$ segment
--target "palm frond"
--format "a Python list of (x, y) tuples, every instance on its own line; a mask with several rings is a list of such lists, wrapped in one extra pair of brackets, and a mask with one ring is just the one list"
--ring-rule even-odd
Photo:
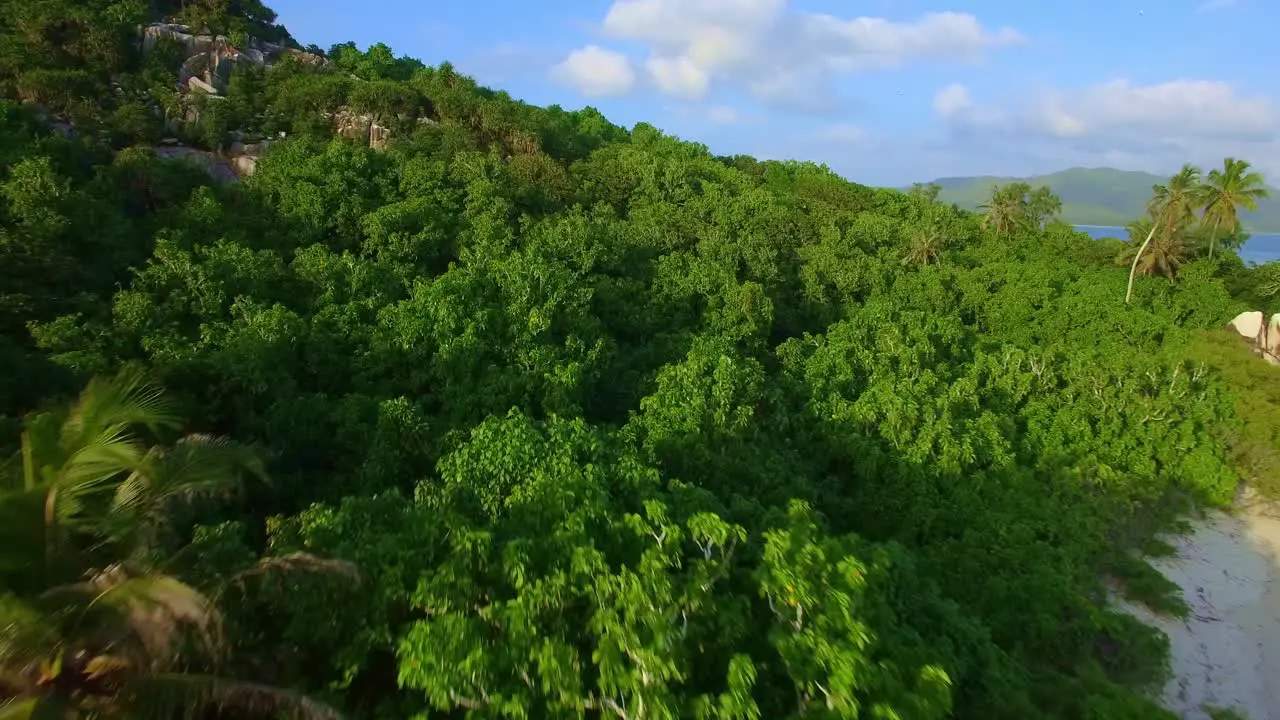
[(1204, 190), (1205, 202), (1205, 219), (1230, 232), (1235, 232), (1238, 227), (1238, 206), (1251, 211), (1256, 210), (1258, 200), (1269, 196), (1262, 174), (1251, 171), (1250, 163), (1232, 158), (1225, 158), (1221, 169), (1215, 169), (1208, 173)]
[(165, 397), (161, 388), (149, 381), (139, 368), (127, 367), (111, 378), (96, 378), (90, 382), (72, 408), (62, 428), (62, 438), (66, 446), (74, 447), (84, 443), (89, 437), (99, 435), (115, 427), (141, 425), (153, 431), (179, 426), (179, 420), (172, 405)]
[(926, 228), (913, 234), (908, 244), (906, 251), (900, 260), (903, 265), (914, 264), (930, 264), (938, 261), (945, 243), (945, 239), (941, 232), (934, 228)]
[(168, 575), (124, 578), (95, 579), (103, 589), (93, 602), (110, 606), (126, 613), (132, 633), (142, 644), (151, 660), (162, 666), (171, 658), (178, 630), (182, 626), (194, 629), (201, 644), (207, 650), (215, 650), (220, 616), (210, 600), (197, 590)]
[(113, 501), (114, 509), (132, 511), (143, 509), (153, 512), (172, 500), (189, 501), (195, 498), (228, 494), (239, 489), (241, 475), (249, 474), (266, 483), (267, 475), (262, 462), (254, 450), (223, 437), (198, 434), (188, 436), (168, 448), (154, 447), (145, 457), (136, 471), (117, 487)]
[(127, 659), (122, 657), (110, 655), (98, 655), (89, 660), (84, 669), (86, 677), (91, 680), (99, 680), (113, 675), (122, 674), (130, 670), (135, 666)]
[(167, 667), (173, 658), (180, 632), (185, 629), (195, 630), (195, 638), (205, 651), (216, 651), (220, 617), (212, 602), (199, 591), (172, 577), (161, 575), (132, 576), (120, 566), (113, 566), (96, 574), (87, 581), (51, 588), (40, 597), (43, 601), (78, 613), (80, 630), (85, 636), (96, 635), (115, 643), (130, 637), (139, 644), (139, 658), (158, 668)]
[(46, 514), (48, 523), (73, 524), (83, 510), (86, 498), (106, 489), (123, 474), (135, 470), (144, 457), (145, 448), (133, 435), (132, 428), (139, 425), (155, 428), (177, 424), (159, 388), (146, 381), (140, 371), (127, 369), (112, 378), (92, 380), (68, 411), (43, 412), (27, 418), (22, 437), (23, 486), (29, 489), (44, 487), (52, 489)]
[(361, 575), (357, 566), (353, 563), (346, 561), (319, 557), (303, 552), (295, 552), (286, 555), (262, 558), (252, 567), (238, 573), (231, 578), (235, 583), (251, 577), (278, 573), (299, 572), (326, 573), (339, 575), (357, 583), (361, 581)]
[(116, 432), (94, 438), (74, 451), (60, 470), (56, 482), (61, 492), (82, 497), (108, 489), (111, 482), (123, 473), (133, 470), (141, 463), (146, 451), (142, 445), (123, 433)]
[(1129, 223), (1126, 227), (1129, 243), (1135, 246), (1140, 245), (1148, 234), (1154, 222), (1150, 217), (1135, 221)]
[(257, 683), (204, 675), (184, 674), (160, 674), (139, 679), (131, 684), (129, 693), (124, 699), (123, 705), (131, 717), (148, 718), (198, 717), (207, 709), (222, 709), (241, 717), (279, 715), (308, 720), (337, 720), (342, 717), (336, 710), (325, 704), (298, 693)]
[(120, 567), (114, 566), (91, 578), (86, 585), (98, 591), (93, 603), (101, 603), (116, 607), (131, 608), (142, 606), (161, 609), (178, 620), (203, 625), (208, 622), (212, 610), (207, 599), (197, 590), (170, 576), (158, 575), (131, 577)]

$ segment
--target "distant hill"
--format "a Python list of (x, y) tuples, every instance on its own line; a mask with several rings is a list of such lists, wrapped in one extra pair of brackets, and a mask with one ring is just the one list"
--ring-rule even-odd
[[(1048, 185), (1063, 201), (1063, 219), (1073, 224), (1084, 225), (1123, 226), (1142, 214), (1144, 205), (1150, 197), (1152, 185), (1164, 182), (1167, 178), (1147, 173), (1106, 168), (1074, 168), (1050, 174), (1025, 178), (981, 176), (941, 178), (933, 181), (942, 187), (940, 200), (974, 210), (989, 196), (991, 186), (1021, 180), (1033, 185)], [(1243, 221), (1251, 232), (1280, 232), (1280, 191), (1272, 186), (1270, 197), (1261, 202), (1256, 213), (1243, 213)]]

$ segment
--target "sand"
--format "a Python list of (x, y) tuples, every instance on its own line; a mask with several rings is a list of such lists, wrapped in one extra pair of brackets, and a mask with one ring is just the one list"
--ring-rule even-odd
[(1280, 720), (1280, 511), (1249, 501), (1232, 516), (1217, 511), (1194, 523), (1192, 533), (1168, 540), (1178, 549), (1174, 557), (1153, 560), (1151, 564), (1180, 586), (1191, 611), (1187, 619), (1157, 617), (1148, 610), (1123, 604), (1128, 611), (1162, 629), (1171, 638), (1172, 676), (1161, 693), (1164, 705), (1187, 720), (1207, 720), (1205, 705), (1234, 709), (1251, 720)]

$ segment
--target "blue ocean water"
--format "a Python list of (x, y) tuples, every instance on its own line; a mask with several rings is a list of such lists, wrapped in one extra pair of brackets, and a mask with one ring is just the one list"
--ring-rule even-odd
[[(1252, 234), (1238, 253), (1246, 264), (1253, 263), (1262, 263), (1280, 260), (1280, 234), (1268, 233)], [(1076, 225), (1076, 229), (1081, 232), (1085, 232), (1095, 239), (1108, 238), (1114, 238), (1127, 239), (1128, 235), (1124, 228), (1086, 225)]]

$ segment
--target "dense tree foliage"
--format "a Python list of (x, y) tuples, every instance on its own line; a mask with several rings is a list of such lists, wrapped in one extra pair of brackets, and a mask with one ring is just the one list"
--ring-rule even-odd
[[(1226, 157), (1222, 170), (1212, 170), (1203, 180), (1200, 168), (1187, 164), (1165, 184), (1155, 185), (1147, 209), (1147, 216), (1131, 223), (1128, 228), (1132, 247), (1125, 253), (1130, 262), (1130, 282), (1125, 301), (1131, 297), (1134, 277), (1138, 274), (1174, 277), (1186, 261), (1206, 252), (1209, 259), (1213, 258), (1215, 248), (1220, 240), (1227, 241), (1228, 247), (1237, 248), (1247, 239), (1237, 215), (1238, 209), (1257, 210), (1257, 201), (1268, 194), (1262, 175), (1251, 171), (1249, 162)], [(1274, 272), (1274, 266), (1266, 271)]]
[[(983, 216), (936, 203), (936, 187), (905, 193), (856, 185), (815, 164), (721, 157), (643, 124), (624, 130), (594, 111), (531, 107), (442, 67), (348, 44), (332, 48), (329, 66), (290, 61), (236, 72), (224, 98), (171, 132), (211, 151), (239, 133), (285, 133), (243, 182), (229, 184), (152, 151), (176, 94), (174, 65), (136, 51), (137, 25), (152, 12), (176, 12), (221, 33), (282, 32), (259, 2), (0, 2), (0, 169), (0, 447), (15, 456), (2, 508), (44, 522), (50, 489), (82, 477), (72, 442), (122, 441), (130, 450), (93, 467), (95, 505), (64, 507), (94, 520), (68, 542), (60, 574), (21, 575), (32, 546), (4, 544), (0, 599), (39, 630), (48, 611), (44, 593), (79, 572), (128, 571), (206, 608), (218, 596), (218, 655), (161, 669), (225, 675), (300, 692), (356, 717), (879, 718), (1164, 718), (1142, 690), (1162, 678), (1166, 639), (1106, 604), (1108, 586), (1176, 614), (1184, 609), (1137, 553), (1189, 505), (1229, 501), (1239, 481), (1277, 470), (1264, 436), (1239, 432), (1244, 412), (1269, 413), (1280, 400), (1242, 399), (1241, 379), (1270, 371), (1241, 348), (1205, 339), (1245, 305), (1274, 295), (1272, 270), (1244, 268), (1226, 241), (1233, 217), (1223, 208), (1207, 215), (1224, 253), (1179, 261), (1177, 277), (1140, 276), (1129, 304), (1118, 250), (1052, 220), (1061, 205), (1044, 188), (999, 188)], [(192, 432), (258, 446), (270, 484), (248, 483), (237, 501), (172, 503), (128, 488), (178, 487), (147, 481), (148, 444), (123, 435), (142, 415), (52, 414), (94, 376), (131, 379), (139, 367), (164, 386)], [(0, 699), (50, 698), (106, 714), (128, 705), (133, 686), (156, 679), (143, 648), (119, 661), (122, 683), (102, 690), (80, 665), (55, 692), (6, 675), (17, 639), (0, 634)], [(332, 114), (343, 108), (385, 120), (396, 138), (384, 150), (335, 135)], [(108, 657), (66, 623), (30, 657)], [(317, 556), (352, 563), (360, 572), (261, 574), (257, 570)], [(225, 460), (188, 459), (196, 478), (225, 478)], [(1217, 207), (1244, 181), (1223, 179)], [(1171, 223), (1173, 201), (1152, 222)]]

